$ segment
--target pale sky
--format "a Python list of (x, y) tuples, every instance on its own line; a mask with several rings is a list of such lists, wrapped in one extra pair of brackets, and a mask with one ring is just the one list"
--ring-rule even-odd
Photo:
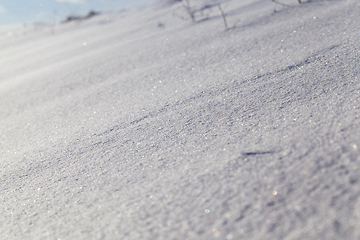
[(84, 14), (91, 10), (99, 11), (116, 10), (133, 6), (133, 5), (150, 3), (156, 0), (0, 0), (0, 25), (20, 24), (38, 22), (53, 22), (63, 20), (67, 16), (73, 14)]

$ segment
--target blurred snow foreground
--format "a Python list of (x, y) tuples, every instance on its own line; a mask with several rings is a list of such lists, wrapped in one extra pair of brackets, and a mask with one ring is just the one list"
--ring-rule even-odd
[(50, 30), (46, 28), (37, 31), (17, 32), (0, 36), (0, 224), (0, 239), (301, 239), (360, 239), (360, 48), (360, 2), (356, 0), (305, 0), (300, 4), (294, 0), (282, 0), (286, 7), (267, 0), (221, 1), (228, 25), (226, 32), (217, 4), (201, 11), (201, 3), (192, 1), (196, 15), (193, 23), (179, 1), (169, 5), (159, 2), (151, 6), (95, 16), (85, 21), (61, 24)]

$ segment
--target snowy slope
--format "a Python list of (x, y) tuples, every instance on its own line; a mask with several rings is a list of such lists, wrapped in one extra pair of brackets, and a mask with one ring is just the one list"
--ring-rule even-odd
[(27, 29), (0, 36), (0, 195), (0, 239), (358, 239), (360, 235), (360, 189), (359, 182), (360, 160), (360, 2), (356, 0), (309, 0), (299, 4), (294, 0), (282, 0), (290, 7), (285, 7), (268, 0), (222, 1), (230, 29), (226, 30), (214, 1), (192, 1), (196, 9), (212, 6), (196, 12), (197, 22), (193, 24), (179, 3), (167, 4), (163, 1), (148, 7), (100, 15), (86, 21), (69, 23), (34, 31)]

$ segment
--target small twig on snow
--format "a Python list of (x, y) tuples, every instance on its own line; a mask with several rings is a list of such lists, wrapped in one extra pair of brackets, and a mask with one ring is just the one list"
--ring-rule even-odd
[(223, 19), (226, 31), (227, 29), (228, 31), (228, 25), (226, 19), (225, 13), (223, 11), (221, 7), (221, 4), (218, 4), (218, 7)]
[(194, 23), (195, 21), (195, 12), (193, 8), (192, 10), (191, 4), (190, 6), (189, 0), (182, 0), (182, 3), (184, 8), (191, 18)]
[[(275, 3), (286, 7), (290, 7), (291, 6), (286, 4), (276, 1), (278, 0), (271, 0)], [(302, 0), (297, 0), (300, 1)]]

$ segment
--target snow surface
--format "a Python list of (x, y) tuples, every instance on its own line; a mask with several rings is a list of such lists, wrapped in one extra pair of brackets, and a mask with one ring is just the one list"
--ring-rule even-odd
[(192, 2), (197, 9), (213, 6), (196, 12), (197, 22), (193, 24), (179, 3), (167, 4), (163, 1), (147, 7), (100, 15), (85, 21), (33, 29), (29, 27), (0, 36), (0, 224), (0, 239), (267, 239), (360, 239), (360, 0), (305, 0), (300, 4), (294, 0), (281, 0), (291, 7), (285, 7), (268, 0), (222, 1), (230, 29), (226, 31), (215, 1)]

